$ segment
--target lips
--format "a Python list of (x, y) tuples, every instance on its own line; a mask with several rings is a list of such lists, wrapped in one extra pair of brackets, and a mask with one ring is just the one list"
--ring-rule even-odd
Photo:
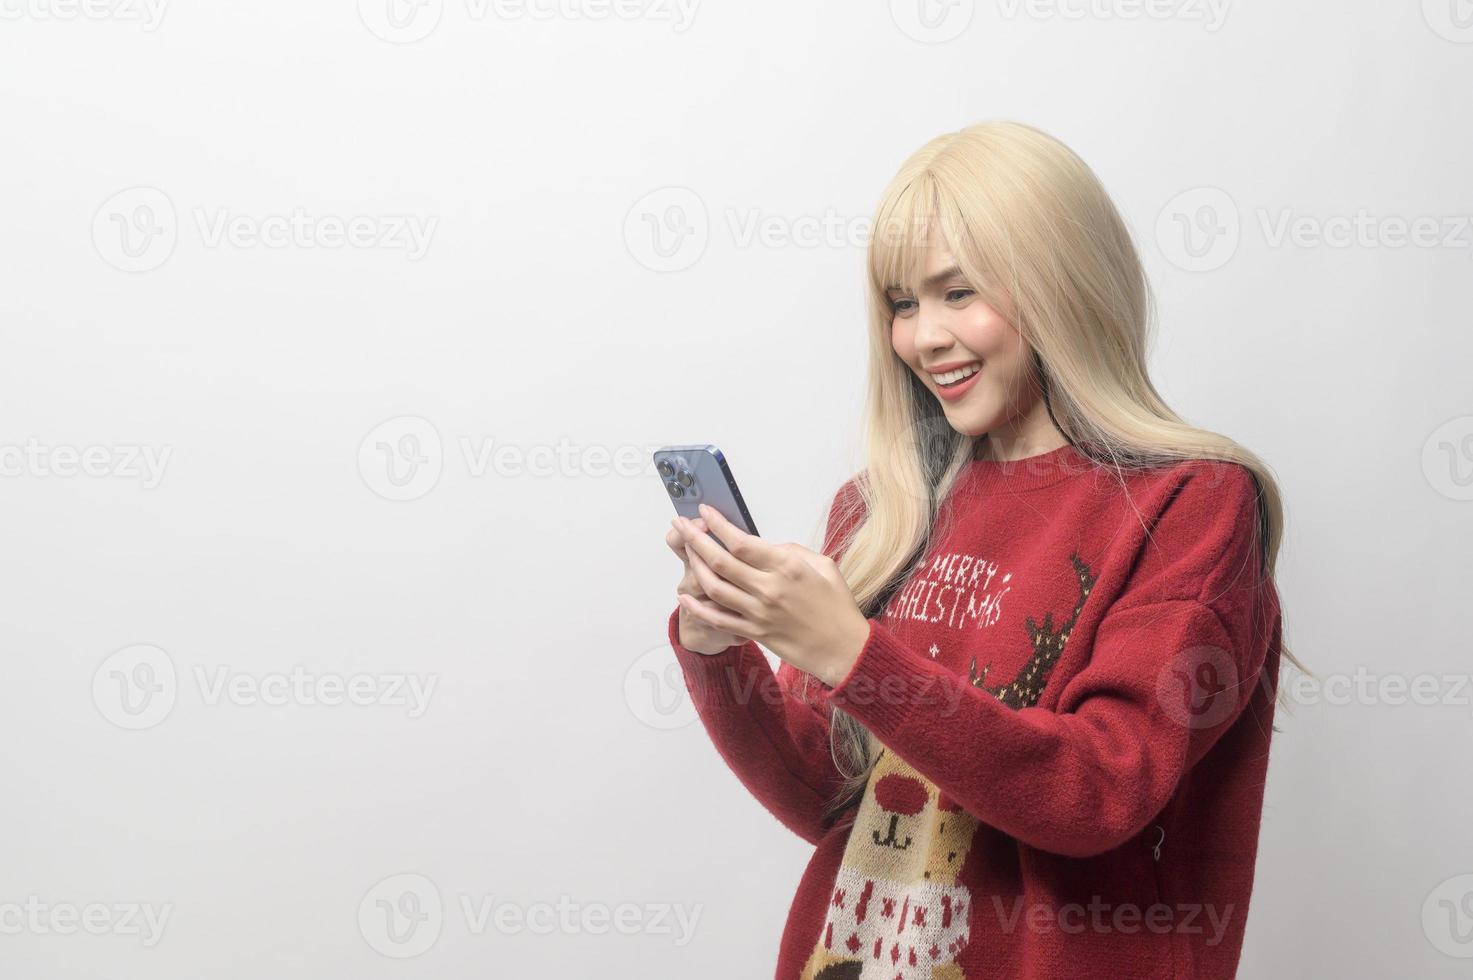
[(944, 386), (937, 382), (936, 388), (937, 396), (946, 401), (955, 401), (963, 397), (971, 388), (975, 386), (981, 374), (980, 365), (978, 370), (962, 380), (948, 386)]

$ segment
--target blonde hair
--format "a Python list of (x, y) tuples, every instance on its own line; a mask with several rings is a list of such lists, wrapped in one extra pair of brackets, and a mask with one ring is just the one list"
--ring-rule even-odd
[[(854, 483), (859, 492), (837, 502), (837, 520), (849, 530), (840, 542), (840, 570), (865, 616), (876, 616), (926, 553), (938, 509), (983, 438), (953, 430), (932, 394), (891, 347), (890, 286), (915, 284), (924, 264), (929, 233), (938, 230), (971, 289), (1010, 320), (1034, 353), (1037, 380), (1054, 423), (1070, 442), (1114, 473), (1194, 459), (1241, 463), (1257, 480), (1261, 572), (1273, 576), (1283, 524), (1281, 497), (1267, 464), (1225, 435), (1191, 426), (1168, 407), (1147, 376), (1147, 343), (1154, 312), (1150, 289), (1130, 232), (1097, 176), (1071, 149), (1036, 128), (1011, 121), (989, 121), (934, 138), (905, 161), (879, 202), (868, 253), (870, 349), (864, 446), (867, 468)], [(863, 789), (878, 755), (873, 737), (852, 715), (833, 710), (830, 747), (844, 780), (825, 817), (842, 812)], [(1299, 665), (1285, 646), (1282, 656)]]

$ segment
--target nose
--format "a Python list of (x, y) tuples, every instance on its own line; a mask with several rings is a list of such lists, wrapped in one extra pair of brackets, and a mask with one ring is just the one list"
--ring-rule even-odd
[(884, 776), (876, 783), (875, 792), (876, 801), (882, 809), (893, 814), (908, 816), (915, 816), (924, 808), (928, 794), (921, 781), (911, 777), (892, 773)]
[(945, 325), (945, 312), (930, 306), (923, 301), (916, 314), (917, 324), (914, 340), (917, 351), (928, 354), (944, 351), (953, 346), (954, 338)]

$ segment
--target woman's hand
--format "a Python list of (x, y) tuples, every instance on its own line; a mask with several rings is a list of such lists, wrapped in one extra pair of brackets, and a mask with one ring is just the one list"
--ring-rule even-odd
[(701, 504), (700, 513), (727, 550), (712, 540), (695, 523), (680, 516), (676, 520), (690, 554), (690, 565), (704, 598), (688, 592), (678, 597), (682, 610), (714, 629), (745, 636), (762, 643), (787, 662), (833, 687), (845, 678), (868, 640), (870, 627), (833, 560), (795, 543), (775, 545), (742, 531), (709, 506)]
[[(746, 638), (713, 627), (689, 613), (682, 602), (679, 612), (679, 636), (681, 645), (687, 649), (703, 654), (712, 655), (720, 653), (728, 647), (745, 642)], [(703, 599), (707, 598), (691, 567), (684, 535), (676, 525), (666, 535), (666, 543), (682, 561), (684, 572), (676, 590), (678, 595), (688, 595)], [(699, 520), (695, 522), (703, 537), (707, 530), (704, 521)]]

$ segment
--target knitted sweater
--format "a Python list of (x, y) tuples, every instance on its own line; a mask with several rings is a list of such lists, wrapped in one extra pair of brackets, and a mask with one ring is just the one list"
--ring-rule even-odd
[[(858, 978), (1225, 978), (1235, 975), (1253, 879), (1282, 628), (1276, 591), (1259, 573), (1255, 480), (1243, 466), (1199, 460), (1117, 475), (1067, 445), (1022, 461), (971, 461), (941, 506), (925, 558), (870, 623), (869, 638), (847, 676), (832, 688), (783, 662), (775, 672), (760, 647), (750, 641), (707, 656), (680, 646), (678, 608), (667, 630), (694, 704), (718, 752), (743, 784), (778, 820), (816, 847), (790, 906), (778, 958), (776, 980)], [(829, 823), (822, 812), (841, 784), (828, 741), (834, 707), (868, 727), (882, 746), (862, 797)], [(853, 478), (833, 497), (823, 550), (836, 559), (846, 530), (862, 517)]]

